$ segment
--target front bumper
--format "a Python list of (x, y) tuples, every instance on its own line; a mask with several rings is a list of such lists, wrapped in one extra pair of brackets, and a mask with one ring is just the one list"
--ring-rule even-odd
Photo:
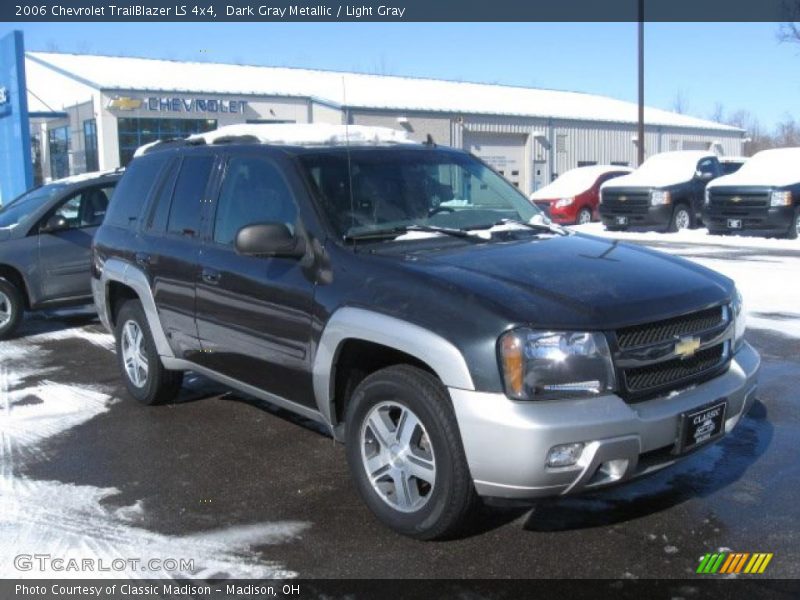
[(617, 217), (627, 217), (627, 223), (626, 227), (650, 227), (654, 226), (667, 227), (672, 219), (673, 205), (671, 204), (654, 206), (629, 206), (611, 205), (604, 203), (599, 208), (600, 216), (603, 223), (606, 227), (619, 227), (617, 221)]
[[(746, 342), (735, 356), (728, 371), (711, 380), (673, 395), (630, 405), (614, 394), (590, 399), (538, 402), (514, 402), (502, 394), (478, 392), (449, 388), (458, 422), (469, 468), (479, 495), (503, 498), (524, 499), (580, 492), (627, 480), (656, 471), (683, 458), (670, 453), (676, 442), (680, 414), (722, 398), (728, 401), (725, 426), (726, 435), (732, 430), (754, 402), (761, 357)], [(585, 447), (578, 463), (573, 467), (551, 468), (546, 466), (546, 456), (555, 445), (583, 442)]]
[[(779, 207), (770, 207), (743, 209), (731, 208), (705, 208), (703, 217), (708, 229), (715, 233), (722, 233), (772, 235), (782, 235), (787, 233), (794, 224), (794, 206), (783, 206)], [(728, 227), (728, 219), (741, 220), (742, 229), (732, 229)]]

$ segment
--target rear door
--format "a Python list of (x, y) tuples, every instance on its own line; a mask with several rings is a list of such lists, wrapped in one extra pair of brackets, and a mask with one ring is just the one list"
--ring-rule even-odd
[(236, 253), (234, 246), (235, 234), (244, 226), (257, 223), (280, 222), (295, 232), (302, 228), (293, 187), (281, 167), (263, 152), (232, 154), (228, 159), (216, 203), (209, 215), (206, 242), (203, 249), (197, 288), (197, 324), (203, 352), (198, 358), (199, 363), (217, 372), (302, 404), (311, 405), (313, 400), (310, 372), (311, 332), (311, 316), (314, 288), (314, 273), (298, 258), (242, 256)]
[(95, 233), (104, 218), (115, 184), (113, 182), (85, 188), (68, 196), (46, 215), (40, 224), (41, 226), (54, 216), (63, 217), (67, 223), (67, 228), (49, 233), (43, 232), (38, 233), (38, 261), (41, 274), (43, 301), (58, 301), (91, 296), (90, 277), (91, 244)]
[(144, 251), (137, 253), (134, 261), (149, 274), (155, 302), (163, 327), (173, 351), (177, 357), (195, 360), (200, 349), (195, 318), (196, 283), (199, 273), (200, 236), (207, 199), (216, 162), (214, 154), (210, 152), (191, 152), (177, 160), (172, 173), (164, 178), (143, 231)]

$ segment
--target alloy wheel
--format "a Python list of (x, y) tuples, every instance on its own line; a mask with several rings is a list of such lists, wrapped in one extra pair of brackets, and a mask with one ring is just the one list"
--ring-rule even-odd
[(436, 475), (435, 457), (428, 433), (417, 415), (407, 407), (396, 402), (386, 401), (378, 404), (371, 409), (362, 423), (360, 437), (362, 462), (369, 481), (377, 495), (392, 508), (401, 512), (413, 512), (422, 508), (432, 496)]
[(676, 228), (680, 230), (688, 229), (690, 225), (690, 216), (687, 210), (683, 209), (678, 209), (675, 216), (675, 220)]
[(1, 292), (0, 291), (0, 327), (4, 326), (12, 319), (12, 310), (13, 312), (11, 300), (5, 293)]
[(148, 370), (148, 360), (146, 354), (145, 339), (142, 331), (138, 323), (132, 320), (128, 320), (123, 327), (121, 345), (122, 355), (124, 366), (127, 376), (133, 385), (139, 388), (143, 388), (147, 384)]
[(582, 225), (590, 223), (592, 218), (591, 212), (587, 210), (581, 210), (578, 215), (578, 224)]

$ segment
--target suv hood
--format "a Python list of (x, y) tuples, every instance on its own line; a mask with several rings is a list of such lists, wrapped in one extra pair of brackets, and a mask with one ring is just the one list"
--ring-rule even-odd
[(464, 296), (489, 304), (488, 308), (514, 323), (529, 323), (538, 327), (608, 329), (667, 318), (730, 300), (734, 283), (725, 276), (688, 261), (638, 246), (578, 234), (520, 242), (499, 242), (483, 245), (406, 254), (405, 267), (429, 278), (432, 286), (461, 291), (458, 302), (465, 311)]
[(640, 173), (636, 172), (613, 179), (605, 183), (600, 187), (604, 190), (618, 188), (662, 188), (685, 183), (691, 179), (683, 174), (666, 171), (660, 172)]

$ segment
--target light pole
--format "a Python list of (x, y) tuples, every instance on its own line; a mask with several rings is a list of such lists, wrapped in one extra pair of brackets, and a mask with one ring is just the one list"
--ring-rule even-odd
[(644, 116), (644, 0), (638, 0), (638, 121), (637, 144), (637, 166), (639, 166), (644, 162), (645, 156)]

